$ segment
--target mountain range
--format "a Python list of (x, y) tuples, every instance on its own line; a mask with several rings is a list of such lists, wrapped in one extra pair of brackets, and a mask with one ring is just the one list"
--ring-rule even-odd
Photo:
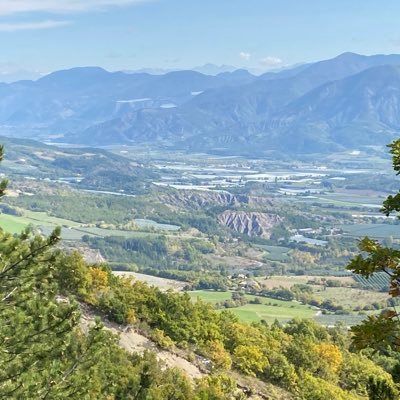
[(400, 55), (381, 55), (365, 56), (352, 53), (345, 53), (331, 59), (255, 76), (245, 70), (237, 70), (208, 75), (195, 71), (178, 71), (157, 75), (142, 73), (109, 72), (97, 67), (77, 68), (55, 72), (35, 81), (20, 81), (10, 84), (0, 84), (0, 131), (3, 135), (55, 140), (71, 143), (100, 146), (114, 144), (135, 144), (148, 143), (173, 149), (258, 155), (286, 153), (290, 154), (319, 153), (384, 145), (397, 136), (400, 128)]

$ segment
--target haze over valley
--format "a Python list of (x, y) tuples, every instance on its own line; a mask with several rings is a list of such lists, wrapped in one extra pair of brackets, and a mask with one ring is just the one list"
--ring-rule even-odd
[(400, 57), (398, 33), (399, 3), (391, 0), (382, 5), (377, 2), (262, 1), (96, 0), (3, 0), (0, 4), (0, 35), (2, 42), (0, 73), (0, 399), (58, 400), (395, 400), (400, 398), (400, 221)]
[(163, 148), (237, 155), (283, 157), (288, 154), (330, 153), (358, 149), (375, 152), (374, 146), (383, 146), (395, 138), (399, 127), (398, 113), (399, 95), (399, 55), (364, 56), (352, 53), (344, 53), (332, 59), (284, 69), (280, 72), (270, 72), (256, 76), (243, 69), (209, 76), (195, 71), (174, 71), (159, 75), (140, 73), (109, 72), (98, 67), (76, 68), (52, 73), (35, 81), (19, 81), (1, 86), (0, 114), (1, 132), (9, 136), (26, 137), (56, 142), (101, 146), (121, 144), (150, 144)]

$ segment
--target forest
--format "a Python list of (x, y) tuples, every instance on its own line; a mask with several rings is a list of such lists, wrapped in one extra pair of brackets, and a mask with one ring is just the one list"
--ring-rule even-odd
[[(150, 227), (139, 231), (131, 217), (147, 217), (157, 197), (122, 197), (116, 202), (101, 196), (95, 205), (93, 195), (81, 194), (82, 208), (73, 208), (70, 200), (51, 202), (55, 198), (70, 199), (71, 192), (56, 186), (50, 189), (50, 195), (35, 195), (28, 203), (27, 196), (9, 197), (2, 209), (8, 215), (19, 217), (29, 207), (31, 212), (49, 212), (57, 222), (64, 216), (80, 221), (81, 243), (101, 252), (106, 261), (87, 262), (78, 249), (62, 247), (60, 227), (45, 235), (29, 224), (20, 234), (1, 231), (0, 242), (0, 292), (1, 346), (0, 397), (28, 399), (165, 399), (222, 400), (267, 398), (308, 400), (395, 399), (399, 398), (400, 356), (398, 350), (398, 323), (395, 308), (398, 295), (398, 250), (388, 247), (394, 243), (365, 239), (359, 243), (363, 255), (357, 255), (356, 240), (347, 238), (332, 240), (323, 249), (308, 243), (293, 244), (289, 241), (288, 228), (276, 224), (269, 238), (250, 238), (218, 225), (214, 219), (223, 209), (214, 205), (198, 213), (191, 210), (171, 212), (171, 207), (161, 207), (151, 216), (159, 223), (177, 224), (182, 231), (158, 231)], [(316, 299), (312, 286), (326, 288), (349, 287), (334, 278), (315, 278), (307, 284), (296, 284), (289, 288), (280, 287), (233, 290), (231, 300), (215, 306), (185, 292), (163, 291), (137, 279), (114, 275), (115, 266), (186, 282), (186, 290), (201, 289), (228, 291), (242, 279), (240, 273), (228, 271), (227, 264), (217, 264), (211, 260), (230, 248), (238, 257), (265, 249), (285, 248), (289, 257), (299, 267), (317, 266), (336, 258), (338, 263), (349, 261), (349, 271), (360, 276), (351, 285), (364, 288), (370, 275), (374, 275), (373, 285), (380, 283), (378, 291), (389, 291), (394, 300), (389, 304), (371, 303), (371, 310), (385, 311), (369, 314), (362, 323), (351, 327), (338, 323), (332, 326), (323, 326), (310, 319), (295, 318), (284, 323), (267, 321), (245, 322), (231, 310), (248, 302), (261, 303), (263, 298), (314, 306), (325, 312), (346, 313), (345, 307), (328, 300)], [(201, 377), (192, 378), (179, 368), (165, 364), (159, 358), (162, 351), (180, 357), (201, 370)], [(154, 344), (154, 348), (141, 352), (130, 351), (122, 345), (121, 336), (132, 331)], [(300, 229), (308, 221), (305, 214), (293, 207), (290, 212), (279, 204), (279, 210), (292, 229)], [(400, 211), (397, 194), (385, 200), (384, 210), (388, 215)], [(392, 144), (394, 169), (398, 171), (400, 141)], [(329, 230), (330, 217), (321, 217), (322, 228), (317, 234)], [(106, 231), (128, 232), (127, 236), (98, 234)], [(3, 180), (0, 186), (2, 196), (6, 193), (8, 182)], [(306, 229), (318, 229), (315, 219)], [(93, 215), (82, 211), (93, 207)], [(227, 205), (228, 209), (235, 211), (237, 205)], [(112, 331), (109, 324), (115, 324), (117, 331)], [(131, 215), (124, 214), (130, 208)]]
[[(1, 296), (2, 364), (0, 394), (3, 398), (75, 398), (153, 399), (222, 399), (243, 398), (237, 392), (233, 371), (278, 386), (298, 399), (396, 399), (400, 358), (395, 349), (376, 352), (368, 346), (362, 350), (353, 344), (345, 327), (324, 328), (311, 321), (294, 320), (285, 325), (256, 323), (251, 325), (241, 323), (228, 311), (218, 313), (209, 305), (200, 301), (193, 303), (187, 294), (164, 292), (139, 281), (115, 277), (106, 265), (87, 265), (78, 253), (68, 255), (53, 249), (60, 231), (56, 231), (48, 239), (32, 236), (26, 232), (17, 237), (2, 233), (0, 244), (2, 253)], [(180, 348), (189, 356), (198, 353), (211, 361), (210, 372), (193, 386), (178, 370), (160, 369), (152, 354), (130, 355), (118, 347), (118, 339), (102, 328), (101, 319), (108, 319), (121, 325), (133, 327), (151, 338), (163, 349)], [(99, 316), (96, 324), (84, 333), (79, 323), (84, 304)]]

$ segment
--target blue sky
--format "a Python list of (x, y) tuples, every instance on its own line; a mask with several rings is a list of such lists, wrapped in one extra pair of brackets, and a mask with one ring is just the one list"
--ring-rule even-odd
[(145, 67), (170, 68), (186, 68), (207, 63), (224, 64), (264, 70), (297, 63), (329, 58), (348, 50), (364, 54), (387, 53), (400, 53), (400, 2), (396, 0), (379, 1), (375, 0), (179, 0), (0, 0), (0, 74), (12, 74), (19, 70), (47, 73), (54, 70), (86, 65), (98, 65), (110, 70), (137, 69)]

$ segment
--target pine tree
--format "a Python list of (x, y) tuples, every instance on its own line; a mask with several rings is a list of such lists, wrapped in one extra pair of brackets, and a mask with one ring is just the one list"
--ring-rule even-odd
[[(69, 300), (58, 296), (58, 286), (56, 281), (59, 252), (53, 248), (60, 238), (60, 229), (56, 229), (48, 238), (35, 235), (27, 228), (21, 235), (13, 235), (0, 231), (0, 398), (36, 399), (81, 398), (89, 395), (94, 386), (87, 383), (83, 384), (84, 376), (99, 363), (99, 359), (115, 339), (102, 330), (98, 323), (85, 336), (81, 331), (79, 324), (80, 313), (77, 305)], [(7, 179), (0, 182), (0, 197), (4, 195), (7, 187)], [(0, 161), (3, 156), (3, 148), (0, 146)]]
[[(187, 378), (179, 370), (164, 368), (152, 353), (146, 353), (142, 356), (127, 353), (118, 346), (118, 337), (105, 330), (98, 319), (91, 327), (81, 326), (81, 314), (79, 305), (74, 299), (90, 298), (92, 291), (101, 290), (108, 281), (101, 269), (88, 267), (78, 254), (66, 255), (54, 247), (60, 241), (60, 229), (58, 228), (47, 238), (35, 234), (28, 228), (18, 236), (0, 231), (0, 399), (43, 400), (80, 399), (105, 399), (136, 400), (143, 399), (171, 400), (192, 400), (197, 398)], [(7, 181), (0, 181), (0, 197), (6, 193)], [(0, 162), (3, 154), (3, 149), (0, 145)]]

